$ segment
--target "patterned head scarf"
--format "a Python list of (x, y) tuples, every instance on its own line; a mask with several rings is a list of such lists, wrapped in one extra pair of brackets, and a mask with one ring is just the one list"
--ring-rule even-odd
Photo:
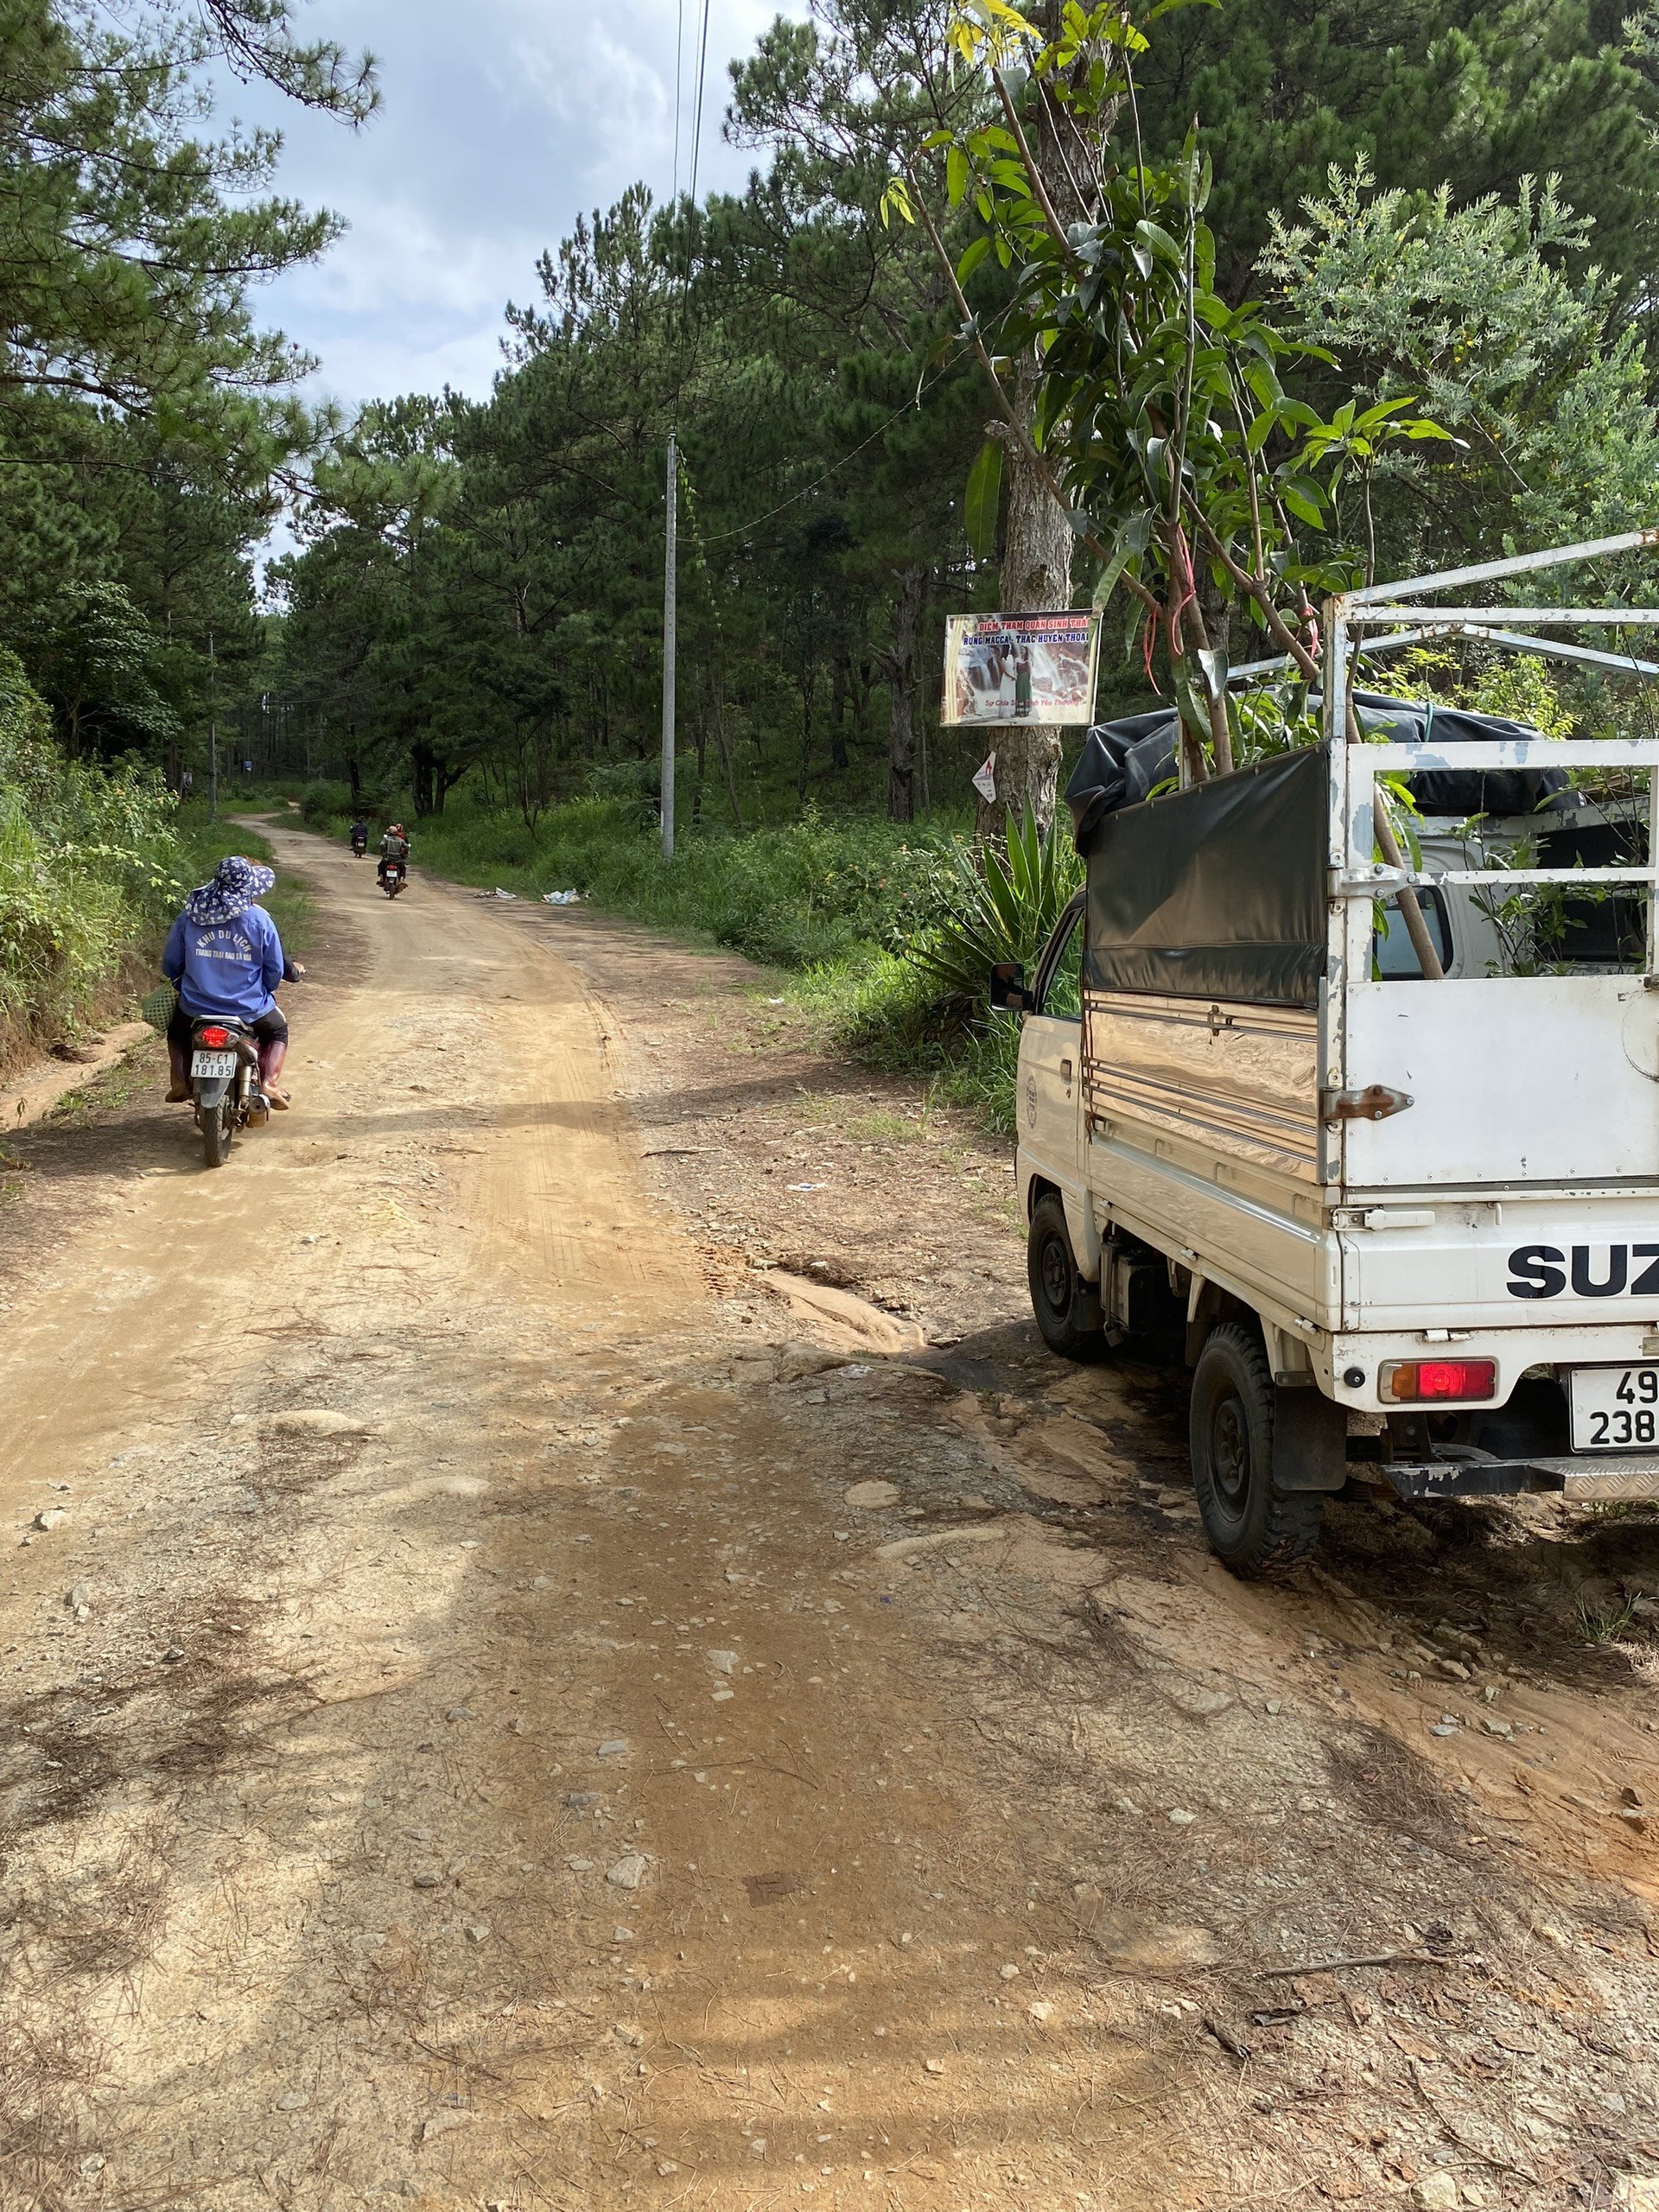
[(230, 855), (221, 860), (211, 881), (190, 893), (184, 909), (187, 919), (194, 925), (208, 925), (232, 920), (274, 886), (275, 877), (273, 869), (238, 855)]

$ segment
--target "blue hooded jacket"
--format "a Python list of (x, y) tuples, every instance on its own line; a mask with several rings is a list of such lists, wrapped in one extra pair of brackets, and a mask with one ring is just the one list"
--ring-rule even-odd
[(285, 957), (275, 921), (255, 900), (275, 882), (272, 870), (236, 855), (222, 861), (211, 882), (192, 893), (169, 935), (161, 962), (163, 976), (179, 988), (181, 1007), (186, 1014), (232, 1016), (251, 1023), (272, 1010), (275, 989), (286, 971)]

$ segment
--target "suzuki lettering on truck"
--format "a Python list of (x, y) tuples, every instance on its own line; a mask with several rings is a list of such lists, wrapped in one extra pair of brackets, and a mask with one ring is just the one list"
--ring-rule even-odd
[[(1192, 1370), (1187, 1426), (1196, 1495), (1210, 1542), (1234, 1572), (1257, 1575), (1310, 1549), (1328, 1496), (1443, 1499), (1541, 1491), (1581, 1501), (1659, 1497), (1659, 1018), (1651, 848), (1659, 745), (1643, 713), (1619, 720), (1620, 686), (1659, 669), (1600, 647), (1628, 609), (1453, 602), (1451, 593), (1653, 546), (1634, 534), (1355, 591), (1327, 601), (1310, 721), (1230, 773), (1193, 784), (1180, 771), (1174, 711), (1090, 728), (1066, 795), (1086, 875), (1029, 980), (1014, 966), (993, 972), (992, 1000), (1020, 1019), (1018, 1167), (1034, 1315), (1055, 1352), (1085, 1360), (1135, 1340), (1172, 1348)], [(1559, 654), (1599, 671), (1598, 735), (1559, 737), (1442, 699), (1407, 700), (1367, 690), (1364, 667), (1428, 627), (1462, 633), (1488, 653)], [(1271, 726), (1274, 663), (1230, 677), (1258, 688), (1238, 737)]]
[(1563, 1249), (1546, 1245), (1522, 1247), (1510, 1255), (1511, 1295), (1529, 1299), (1553, 1298), (1569, 1292), (1573, 1296), (1598, 1299), (1624, 1295), (1659, 1297), (1659, 1243), (1633, 1245), (1614, 1244), (1595, 1249), (1582, 1243)]

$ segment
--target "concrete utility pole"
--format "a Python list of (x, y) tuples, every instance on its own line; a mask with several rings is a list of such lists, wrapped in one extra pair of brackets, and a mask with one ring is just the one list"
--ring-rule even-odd
[(671, 430), (668, 444), (666, 481), (666, 529), (664, 624), (661, 782), (662, 854), (666, 861), (672, 858), (674, 849), (674, 796), (676, 734), (677, 569), (677, 461), (675, 433)]

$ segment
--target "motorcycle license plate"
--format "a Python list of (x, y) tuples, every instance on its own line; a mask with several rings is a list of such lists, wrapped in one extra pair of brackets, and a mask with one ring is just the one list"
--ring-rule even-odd
[(232, 1051), (197, 1051), (194, 1052), (192, 1061), (192, 1077), (222, 1077), (233, 1074), (237, 1063), (237, 1055)]
[(1573, 1370), (1569, 1376), (1573, 1447), (1575, 1451), (1628, 1450), (1659, 1446), (1659, 1363), (1624, 1366)]

